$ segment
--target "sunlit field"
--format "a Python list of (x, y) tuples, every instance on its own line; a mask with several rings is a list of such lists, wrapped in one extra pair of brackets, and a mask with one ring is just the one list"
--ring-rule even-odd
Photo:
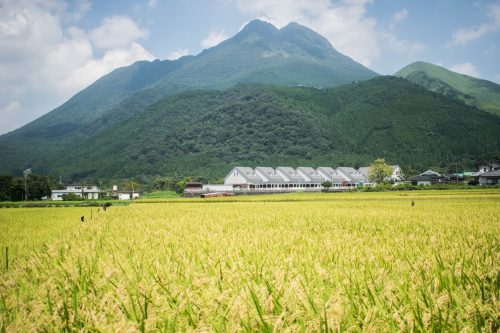
[[(173, 199), (164, 201), (139, 203), (97, 211), (97, 208), (12, 208), (0, 210), (0, 269), (0, 311), (1, 329), (8, 332), (75, 331), (127, 332), (136, 331), (217, 331), (319, 332), (342, 331), (498, 331), (500, 324), (500, 190), (479, 191), (429, 191), (394, 193), (299, 194), (202, 199)], [(5, 247), (10, 248), (9, 267), (6, 271)]]

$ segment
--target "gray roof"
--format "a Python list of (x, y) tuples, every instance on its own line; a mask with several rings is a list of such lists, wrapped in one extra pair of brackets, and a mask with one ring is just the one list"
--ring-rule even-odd
[(269, 167), (258, 167), (254, 170), (257, 172), (259, 172), (265, 175), (265, 177), (269, 179), (268, 183), (282, 183), (285, 181), (284, 180), (273, 168)]
[(345, 179), (334, 169), (330, 167), (318, 167), (317, 170), (321, 174), (327, 175), (329, 180), (339, 182), (343, 182)]
[(494, 178), (500, 178), (500, 170), (492, 170), (494, 171), (489, 171), (481, 174), (479, 177)]
[(285, 174), (288, 179), (290, 179), (290, 181), (288, 182), (299, 183), (303, 183), (307, 181), (297, 173), (293, 168), (289, 167), (279, 167), (275, 170), (278, 171), (279, 171), (284, 174)]
[(425, 171), (426, 172), (420, 174), (420, 176), (433, 176), (431, 175), (437, 176), (441, 176), (441, 174), (439, 174), (439, 173), (432, 170), (429, 170)]
[(343, 173), (353, 181), (365, 181), (367, 180), (365, 176), (360, 172), (356, 171), (354, 168), (350, 167), (339, 167), (335, 170), (342, 172)]
[(371, 167), (361, 167), (357, 170), (360, 172), (367, 178), (369, 177), (369, 175)]
[(235, 167), (234, 169), (238, 170), (239, 173), (248, 180), (253, 183), (262, 183), (263, 181), (260, 177), (256, 175), (254, 170), (252, 168), (248, 167)]
[(309, 178), (310, 178), (312, 182), (322, 182), (323, 180), (323, 178), (314, 168), (310, 167), (298, 167), (297, 170), (298, 172), (299, 170), (303, 173)]

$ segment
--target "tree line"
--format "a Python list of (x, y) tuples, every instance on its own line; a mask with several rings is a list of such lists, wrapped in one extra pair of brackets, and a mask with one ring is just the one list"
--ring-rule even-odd
[(31, 174), (26, 177), (18, 177), (7, 175), (0, 175), (0, 201), (11, 201), (34, 200), (39, 200), (45, 197), (50, 197), (52, 189), (63, 188), (62, 184), (59, 183), (56, 178), (49, 176)]

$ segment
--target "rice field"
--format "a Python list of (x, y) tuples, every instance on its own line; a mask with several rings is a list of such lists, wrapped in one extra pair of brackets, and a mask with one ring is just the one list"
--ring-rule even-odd
[[(0, 209), (0, 326), (2, 332), (68, 331), (74, 332), (228, 332), (243, 331), (283, 332), (434, 331), (497, 332), (500, 326), (500, 190), (479, 191), (429, 191), (394, 193), (299, 194), (207, 199), (177, 199), (139, 203), (99, 211), (95, 208), (68, 207), (62, 208), (20, 208)], [(9, 246), (9, 267), (6, 271), (4, 251)], [(83, 214), (86, 222), (79, 222)]]

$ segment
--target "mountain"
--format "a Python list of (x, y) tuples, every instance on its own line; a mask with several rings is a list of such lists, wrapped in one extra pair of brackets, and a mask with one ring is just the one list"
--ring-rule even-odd
[(432, 166), (446, 166), (452, 163), (460, 163), (467, 167), (492, 156), (499, 157), (500, 137), (500, 118), (464, 104), (455, 99), (426, 90), (400, 78), (390, 77), (379, 77), (370, 80), (327, 89), (251, 84), (242, 84), (226, 90), (202, 90), (185, 92), (165, 97), (111, 130), (97, 135), (58, 155), (53, 160), (35, 164), (33, 169), (41, 170), (70, 179), (93, 178), (121, 178), (173, 174), (197, 175), (215, 179), (224, 176), (234, 165), (290, 165), (294, 166), (343, 165), (365, 165), (378, 157), (384, 157), (390, 162), (422, 169)]
[(405, 67), (396, 73), (395, 76), (404, 78), (429, 90), (447, 95), (458, 99), (470, 105), (500, 116), (500, 85), (492, 82), (457, 73), (436, 65), (424, 62), (415, 62)]
[(150, 105), (168, 95), (195, 89), (225, 89), (241, 83), (262, 83), (282, 85), (322, 87), (332, 87), (351, 82), (373, 78), (378, 74), (336, 51), (324, 37), (301, 25), (292, 22), (281, 30), (264, 21), (254, 20), (249, 23), (235, 36), (195, 56), (183, 57), (174, 61), (142, 61), (114, 71), (98, 80), (59, 107), (36, 120), (14, 131), (0, 136), (0, 173), (18, 173), (28, 165), (36, 164), (47, 165), (62, 152), (84, 142), (96, 135), (107, 131), (137, 114), (141, 113)]

